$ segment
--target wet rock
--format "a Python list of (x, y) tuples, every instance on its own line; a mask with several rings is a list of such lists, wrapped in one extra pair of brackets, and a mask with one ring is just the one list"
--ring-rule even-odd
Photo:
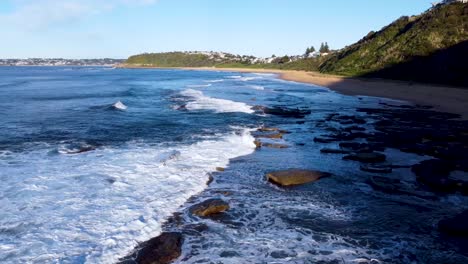
[(263, 127), (261, 128), (260, 128), (256, 131), (263, 132), (275, 132), (280, 130), (278, 128), (270, 127)]
[(281, 139), (283, 138), (283, 134), (281, 133), (270, 133), (268, 134), (254, 134), (254, 137), (259, 138), (276, 139)]
[(262, 146), (262, 142), (258, 140), (255, 140), (254, 143), (256, 147), (256, 148), (260, 148)]
[(372, 135), (362, 132), (355, 132), (351, 133), (347, 132), (340, 132), (334, 134), (328, 135), (328, 137), (336, 139), (338, 141), (343, 141), (352, 140), (360, 138), (366, 138)]
[(220, 172), (224, 172), (225, 170), (225, 168), (221, 167), (216, 167), (216, 171)]
[(221, 213), (228, 210), (230, 208), (228, 203), (220, 199), (208, 199), (198, 204), (194, 205), (190, 208), (190, 212), (191, 214), (199, 216), (204, 217), (216, 214)]
[(440, 221), (438, 224), (438, 228), (440, 231), (451, 235), (468, 237), (468, 210), (465, 210), (465, 211), (458, 215), (452, 218), (448, 218)]
[(463, 194), (468, 195), (468, 173), (467, 173), (463, 171), (454, 171), (450, 173), (449, 180), (454, 182), (456, 186), (456, 189), (462, 193)]
[(184, 226), (183, 229), (183, 233), (187, 235), (200, 235), (200, 233), (202, 233), (208, 230), (209, 228), (206, 224), (200, 223), (196, 223), (198, 224), (189, 224)]
[(324, 177), (330, 176), (331, 174), (325, 172), (310, 170), (294, 169), (287, 170), (272, 172), (266, 175), (267, 179), (272, 182), (282, 186), (286, 186), (299, 185), (307, 183), (314, 182)]
[(335, 115), (329, 120), (332, 121), (338, 122), (341, 124), (363, 124), (368, 123), (363, 118), (355, 116), (347, 115)]
[(283, 259), (291, 257), (294, 257), (298, 255), (295, 253), (289, 253), (285, 251), (274, 251), (269, 255), (273, 258), (278, 259)]
[(289, 145), (277, 143), (262, 143), (261, 146), (264, 147), (270, 148), (281, 149), (289, 148)]
[(366, 128), (358, 126), (348, 126), (350, 127), (346, 127), (345, 126), (344, 131), (350, 132), (357, 131), (365, 131), (366, 129)]
[(379, 151), (383, 151), (386, 149), (385, 148), (382, 144), (376, 143), (367, 143), (349, 142), (343, 142), (338, 145), (342, 148), (352, 150), (356, 152), (368, 152)]
[(168, 218), (165, 224), (165, 225), (170, 226), (179, 226), (183, 224), (184, 222), (183, 216), (182, 213), (178, 212), (176, 212)]
[(220, 253), (220, 257), (225, 258), (229, 258), (238, 257), (241, 255), (238, 252), (234, 251), (224, 251)]
[(374, 189), (386, 192), (393, 193), (397, 191), (397, 190), (401, 188), (400, 184), (401, 184), (400, 180), (377, 176), (372, 176), (368, 179), (370, 184)]
[(386, 156), (384, 154), (375, 152), (362, 152), (364, 153), (359, 153), (348, 155), (342, 158), (345, 160), (350, 160), (357, 161), (365, 163), (378, 163), (383, 162), (386, 160)]
[(206, 184), (209, 185), (214, 181), (214, 177), (210, 174), (208, 175), (209, 177)]
[(266, 107), (263, 112), (266, 114), (274, 115), (289, 118), (303, 118), (306, 116), (311, 114), (311, 110), (300, 109), (298, 108), (294, 109), (282, 107), (276, 107), (270, 108)]
[(315, 137), (314, 140), (314, 142), (319, 143), (331, 143), (336, 141), (336, 139), (323, 137)]
[(368, 146), (366, 143), (348, 142), (343, 142), (339, 144), (340, 147), (346, 149), (357, 150), (365, 148)]
[(334, 154), (347, 154), (351, 153), (351, 151), (342, 149), (325, 148), (324, 148), (320, 150), (321, 153)]
[(393, 170), (391, 166), (385, 165), (361, 165), (360, 168), (360, 170), (373, 173), (391, 173)]
[(173, 232), (169, 232), (163, 233), (161, 235), (146, 242), (141, 245), (141, 249), (135, 254), (135, 262), (141, 264), (167, 264), (172, 262), (178, 258), (181, 254), (181, 249), (183, 242), (183, 238), (181, 233)]
[(415, 187), (396, 179), (378, 176), (371, 176), (369, 179), (369, 183), (375, 190), (390, 194), (405, 195), (413, 196), (425, 199), (429, 199), (434, 200), (438, 198), (430, 193), (422, 191), (416, 190)]
[(71, 155), (75, 154), (79, 154), (88, 152), (96, 150), (97, 147), (92, 145), (84, 144), (71, 144), (71, 145), (65, 148), (59, 150), (60, 153), (65, 154)]
[(439, 191), (448, 192), (455, 191), (456, 187), (456, 183), (448, 178), (451, 172), (454, 168), (454, 163), (438, 159), (429, 160), (423, 161), (416, 165), (412, 166), (412, 170), (415, 174), (420, 182), (434, 189)]

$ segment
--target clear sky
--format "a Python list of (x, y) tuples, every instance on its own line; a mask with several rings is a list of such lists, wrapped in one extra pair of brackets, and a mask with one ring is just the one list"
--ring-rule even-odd
[(341, 48), (358, 40), (372, 30), (377, 30), (403, 15), (416, 15), (430, 8), (430, 0), (0, 0), (0, 58), (56, 57), (71, 58), (125, 58), (130, 55), (146, 52), (156, 52), (188, 50), (224, 51), (239, 54), (262, 56), (302, 54), (307, 46), (313, 45), (317, 48), (321, 42), (327, 41), (331, 48)]

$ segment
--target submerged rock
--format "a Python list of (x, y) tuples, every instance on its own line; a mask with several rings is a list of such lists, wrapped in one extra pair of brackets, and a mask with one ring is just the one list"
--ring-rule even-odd
[(416, 165), (412, 166), (412, 170), (417, 177), (418, 181), (434, 189), (440, 191), (447, 192), (455, 191), (456, 187), (456, 183), (448, 178), (451, 172), (454, 168), (454, 164), (450, 162), (442, 160), (436, 159), (431, 160), (427, 160), (423, 161)]
[(336, 139), (323, 137), (315, 137), (314, 140), (314, 142), (319, 143), (331, 143), (335, 141), (336, 141)]
[(458, 215), (452, 218), (449, 218), (442, 220), (438, 223), (438, 227), (440, 231), (449, 234), (457, 236), (468, 236), (468, 210), (465, 210), (465, 211)]
[(136, 263), (143, 264), (167, 264), (172, 262), (176, 259), (181, 255), (181, 249), (183, 242), (183, 238), (181, 233), (173, 232), (167, 232), (142, 244), (141, 249), (136, 253), (134, 259)]
[(261, 146), (264, 147), (271, 148), (282, 149), (289, 148), (289, 145), (277, 143), (261, 143)]
[(197, 204), (192, 206), (190, 209), (191, 214), (203, 217), (209, 216), (215, 214), (221, 213), (230, 209), (230, 207), (228, 203), (220, 199), (209, 199)]
[(303, 118), (307, 115), (311, 114), (310, 110), (299, 109), (299, 108), (294, 109), (282, 107), (275, 107), (271, 108), (265, 107), (263, 110), (264, 113), (267, 114), (291, 118)]
[(394, 193), (401, 189), (401, 181), (397, 179), (393, 179), (384, 177), (376, 176), (372, 176), (369, 178), (369, 182), (372, 187), (377, 190), (390, 193)]
[(351, 153), (351, 151), (342, 149), (325, 148), (324, 148), (320, 150), (321, 153), (334, 154), (347, 154)]
[(383, 162), (386, 160), (386, 156), (384, 154), (375, 152), (366, 152), (362, 153), (359, 153), (348, 155), (342, 158), (345, 160), (350, 160), (357, 161), (365, 163), (378, 163)]
[(414, 186), (396, 179), (378, 176), (371, 176), (369, 179), (369, 183), (375, 190), (390, 194), (406, 195), (413, 196), (425, 199), (430, 199), (432, 200), (437, 198), (433, 194), (423, 191), (416, 190)]
[(330, 176), (331, 174), (324, 172), (311, 170), (291, 169), (292, 170), (287, 170), (272, 172), (267, 174), (266, 176), (268, 180), (279, 185), (284, 186), (300, 185), (303, 184), (317, 181), (321, 178)]
[(377, 173), (391, 173), (393, 170), (391, 166), (387, 165), (361, 165), (360, 168), (360, 170), (368, 172)]

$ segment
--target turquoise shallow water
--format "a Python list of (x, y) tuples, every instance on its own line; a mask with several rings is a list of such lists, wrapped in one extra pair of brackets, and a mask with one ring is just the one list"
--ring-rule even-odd
[[(316, 122), (331, 112), (353, 114), (358, 106), (378, 107), (381, 99), (343, 96), (320, 87), (278, 80), (274, 75), (172, 70), (135, 70), (94, 67), (0, 67), (0, 161), (0, 263), (111, 263), (126, 255), (139, 243), (159, 234), (165, 219), (197, 200), (218, 195), (215, 191), (228, 190), (234, 194), (229, 198), (233, 209), (225, 220), (206, 221), (211, 230), (202, 238), (187, 237), (183, 258), (186, 262), (255, 263), (300, 263), (341, 260), (352, 263), (374, 259), (381, 261), (393, 259), (401, 263), (439, 259), (448, 254), (457, 260), (465, 258), (448, 240), (439, 239), (431, 226), (452, 207), (465, 205), (465, 199), (454, 194), (435, 201), (422, 201), (376, 193), (366, 183), (368, 174), (360, 172), (356, 163), (342, 162), (341, 157), (319, 154), (322, 145), (313, 143), (314, 137), (325, 132)], [(266, 171), (293, 167), (320, 169), (337, 175), (314, 185), (284, 190), (266, 183), (263, 176)], [(285, 136), (284, 143), (291, 146), (286, 150), (255, 150), (251, 131), (263, 125), (278, 126), (293, 132)], [(255, 111), (256, 105), (311, 109), (312, 114), (299, 120), (261, 114)], [(417, 162), (426, 158), (389, 149), (395, 162)], [(213, 173), (217, 167), (229, 168), (205, 191), (209, 172)], [(411, 178), (408, 169), (394, 171), (395, 176)], [(200, 220), (187, 217), (187, 221), (196, 223)], [(201, 195), (188, 202), (189, 197), (197, 194)]]

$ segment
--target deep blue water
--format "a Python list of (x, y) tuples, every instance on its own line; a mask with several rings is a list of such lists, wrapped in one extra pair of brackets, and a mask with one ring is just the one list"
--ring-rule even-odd
[[(128, 254), (138, 243), (158, 235), (165, 220), (184, 205), (190, 197), (203, 192), (209, 175), (218, 167), (229, 167), (225, 177), (215, 182), (214, 189), (236, 190), (231, 202), (235, 218), (226, 225), (208, 221), (213, 232), (204, 239), (188, 239), (184, 245), (185, 259), (189, 262), (217, 261), (223, 263), (303, 263), (341, 259), (347, 263), (394, 258), (403, 263), (410, 260), (438, 259), (445, 254), (455, 254), (442, 244), (431, 247), (436, 238), (416, 229), (414, 224), (428, 217), (424, 210), (434, 210), (434, 220), (450, 205), (464, 203), (463, 197), (449, 197), (437, 202), (413, 201), (377, 194), (365, 183), (365, 175), (357, 172), (358, 164), (342, 162), (340, 157), (319, 155), (321, 144), (313, 144), (313, 137), (325, 132), (313, 122), (330, 113), (354, 113), (357, 106), (377, 106), (381, 99), (343, 96), (320, 87), (283, 81), (270, 74), (246, 74), (227, 72), (140, 69), (136, 70), (93, 67), (6, 67), (0, 69), (0, 237), (0, 263), (111, 263)], [(291, 167), (312, 168), (332, 172), (336, 177), (298, 191), (286, 192), (265, 183), (263, 175), (266, 171)], [(255, 151), (251, 131), (263, 125), (280, 126), (294, 132), (283, 141), (292, 147), (287, 150)], [(313, 112), (300, 123), (293, 119), (264, 115), (253, 111), (255, 105), (268, 106), (306, 107)], [(417, 162), (426, 158), (389, 149), (395, 162)], [(405, 228), (395, 227), (395, 221), (408, 215), (408, 224)], [(395, 176), (408, 177), (408, 169), (394, 172)], [(432, 250), (436, 257), (426, 257)]]

